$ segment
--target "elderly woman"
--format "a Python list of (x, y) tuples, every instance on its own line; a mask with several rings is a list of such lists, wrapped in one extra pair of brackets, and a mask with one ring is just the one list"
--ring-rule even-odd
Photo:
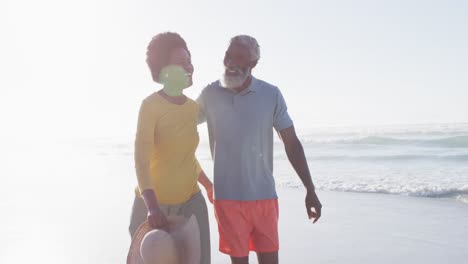
[(195, 155), (195, 151), (199, 142), (197, 127), (197, 120), (199, 109), (197, 103), (184, 95), (182, 91), (192, 85), (192, 75), (194, 70), (191, 60), (191, 56), (185, 41), (176, 33), (167, 32), (155, 35), (147, 47), (147, 63), (154, 81), (163, 85), (162, 89), (146, 97), (141, 104), (135, 142), (135, 163), (138, 185), (131, 215), (130, 232), (132, 236), (140, 224), (147, 219), (150, 225), (155, 228), (164, 227), (167, 223), (167, 215), (180, 215), (188, 217), (195, 214), (200, 232), (201, 256), (201, 264), (210, 264), (210, 240), (208, 216), (206, 203), (197, 182), (201, 183), (205, 187), (210, 200), (212, 202), (212, 184), (201, 169)]

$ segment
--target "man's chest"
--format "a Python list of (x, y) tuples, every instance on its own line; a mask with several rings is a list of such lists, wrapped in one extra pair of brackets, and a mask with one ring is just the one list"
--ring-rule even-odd
[(268, 98), (262, 97), (255, 93), (251, 93), (246, 95), (227, 95), (217, 98), (217, 100), (210, 101), (209, 108), (207, 115), (207, 119), (209, 126), (213, 129), (218, 140), (230, 140), (242, 138), (249, 138), (255, 135), (261, 135), (265, 133), (271, 133), (273, 125), (273, 120), (275, 107), (275, 103)]

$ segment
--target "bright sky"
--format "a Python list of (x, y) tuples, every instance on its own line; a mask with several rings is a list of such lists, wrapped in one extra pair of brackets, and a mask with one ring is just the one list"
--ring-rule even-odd
[(152, 36), (163, 31), (176, 31), (185, 38), (192, 53), (195, 69), (194, 86), (186, 93), (194, 99), (206, 84), (217, 79), (222, 71), (222, 59), (230, 37), (239, 34), (251, 34), (260, 42), (262, 57), (254, 73), (259, 78), (279, 86), (285, 97), (297, 127), (367, 125), (455, 122), (468, 122), (468, 2), (451, 0), (438, 1), (418, 0), (295, 1), (249, 0), (226, 1), (90, 0), (75, 1), (53, 0), (3, 0), (0, 4), (0, 90), (0, 114), (2, 125), (1, 135), (27, 135), (69, 137), (133, 137), (140, 100), (160, 87), (152, 82), (145, 61), (145, 48)]

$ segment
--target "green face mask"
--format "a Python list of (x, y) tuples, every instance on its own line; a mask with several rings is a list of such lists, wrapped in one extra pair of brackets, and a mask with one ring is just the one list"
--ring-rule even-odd
[(170, 96), (178, 96), (182, 95), (182, 91), (190, 86), (190, 77), (183, 67), (176, 65), (168, 65), (161, 70), (159, 78), (160, 82), (164, 85), (163, 91)]

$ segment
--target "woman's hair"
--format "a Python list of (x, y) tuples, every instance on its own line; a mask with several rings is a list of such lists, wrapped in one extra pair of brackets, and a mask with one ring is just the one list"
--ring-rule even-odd
[(161, 69), (168, 65), (168, 62), (172, 51), (176, 49), (183, 48), (190, 54), (185, 41), (179, 34), (171, 32), (165, 32), (157, 35), (153, 37), (148, 46), (146, 54), (147, 56), (146, 61), (148, 65), (151, 72), (152, 78), (154, 81), (159, 83), (159, 76)]

